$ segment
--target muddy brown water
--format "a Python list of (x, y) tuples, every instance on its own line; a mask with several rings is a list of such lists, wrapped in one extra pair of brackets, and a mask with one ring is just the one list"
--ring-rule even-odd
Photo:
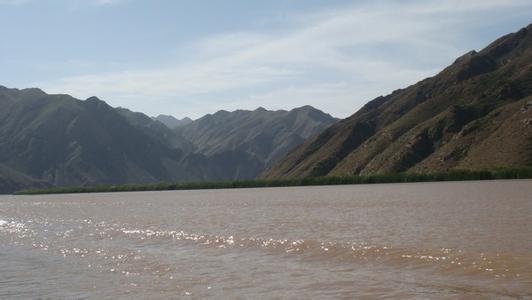
[(171, 298), (315, 298), (465, 298), (532, 298), (532, 180), (504, 180), (499, 181), (394, 184), (250, 189), (28, 196), (0, 196), (0, 298), (107, 298), (111, 299), (132, 298), (166, 299)]

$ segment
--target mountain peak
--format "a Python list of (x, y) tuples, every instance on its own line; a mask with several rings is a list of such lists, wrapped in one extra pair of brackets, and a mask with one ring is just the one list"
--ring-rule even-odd
[(102, 100), (95, 96), (92, 96), (88, 98), (84, 101), (93, 102), (103, 102)]
[(479, 52), (471, 51), (461, 56), (452, 64), (436, 75), (388, 95), (375, 98), (354, 114), (316, 136), (292, 151), (263, 175), (267, 178), (277, 178), (382, 174), (405, 172), (421, 173), (446, 171), (454, 169), (482, 169), (500, 167), (518, 167), (530, 165), (532, 132), (523, 130), (529, 123), (523, 114), (527, 113), (526, 106), (532, 95), (530, 80), (531, 71), (529, 67), (532, 60), (532, 33), (529, 27), (501, 37)]
[(23, 92), (27, 92), (37, 94), (46, 95), (46, 93), (42, 90), (38, 88), (33, 87), (31, 88), (27, 88), (22, 90)]
[(232, 112), (230, 112), (226, 110), (223, 109), (219, 110), (212, 115), (214, 116), (219, 115), (223, 115), (231, 113)]
[(190, 124), (193, 120), (188, 117), (186, 117), (182, 119), (178, 119), (173, 116), (160, 114), (156, 117), (152, 117), (152, 119), (156, 120), (162, 123), (168, 127), (168, 128), (173, 129)]
[(306, 105), (292, 109), (295, 111), (316, 111), (317, 109), (310, 105)]
[(477, 51), (473, 50), (472, 50), (457, 58), (454, 63), (455, 64), (459, 63), (471, 58), (472, 57), (478, 53)]
[(40, 96), (47, 95), (44, 91), (38, 88), (33, 87), (31, 88), (18, 89), (16, 88), (9, 88), (5, 86), (0, 85), (0, 90), (7, 91), (14, 91), (26, 94), (36, 95)]

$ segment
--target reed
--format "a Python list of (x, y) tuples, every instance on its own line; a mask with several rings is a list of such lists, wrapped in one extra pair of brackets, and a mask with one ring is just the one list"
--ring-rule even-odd
[(257, 188), (272, 187), (307, 186), (330, 185), (365, 184), (388, 183), (425, 182), (452, 181), (483, 180), (508, 179), (528, 179), (532, 178), (532, 167), (522, 167), (520, 168), (503, 168), (480, 170), (454, 170), (447, 172), (421, 174), (409, 173), (384, 174), (361, 176), (333, 176), (267, 180), (263, 179), (210, 182), (165, 182), (145, 184), (107, 185), (79, 187), (61, 187), (45, 189), (22, 190), (14, 193), (20, 195), (53, 194), (80, 193), (125, 192), (138, 191), (188, 190), (205, 189)]

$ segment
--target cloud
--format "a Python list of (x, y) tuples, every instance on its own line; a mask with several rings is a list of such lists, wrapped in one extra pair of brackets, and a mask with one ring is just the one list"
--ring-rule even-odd
[[(156, 107), (145, 102), (158, 103), (160, 112), (172, 110), (178, 115), (185, 102), (205, 110), (199, 111), (188, 110), (195, 117), (219, 108), (230, 109), (258, 107), (287, 108), (310, 103), (344, 118), (373, 98), (432, 75), (465, 51), (463, 31), (482, 24), (476, 24), (475, 17), (489, 23), (483, 15), (496, 15), (515, 8), (532, 8), (529, 1), (490, 0), (446, 1), (374, 2), (312, 13), (287, 16), (286, 23), (292, 25), (282, 32), (229, 32), (225, 34), (206, 36), (188, 45), (194, 55), (186, 61), (179, 56), (162, 67), (72, 76), (39, 84), (50, 91), (84, 97), (99, 95), (117, 104), (157, 114)], [(98, 0), (103, 4), (115, 1)]]

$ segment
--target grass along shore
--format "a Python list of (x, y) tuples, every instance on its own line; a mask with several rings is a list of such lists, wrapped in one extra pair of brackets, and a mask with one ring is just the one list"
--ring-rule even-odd
[(447, 181), (487, 180), (504, 179), (528, 179), (532, 178), (532, 167), (523, 167), (521, 168), (501, 168), (497, 169), (473, 171), (469, 170), (455, 170), (443, 173), (417, 174), (404, 173), (362, 176), (346, 176), (338, 177), (334, 176), (265, 180), (261, 179), (253, 180), (244, 180), (213, 182), (183, 182), (173, 183), (165, 182), (149, 184), (138, 184), (116, 185), (84, 187), (68, 187), (43, 189), (25, 190), (19, 191), (14, 194), (19, 195), (57, 194), (76, 193), (92, 193), (115, 192), (144, 191), (183, 190), (210, 189), (251, 188), (270, 187), (309, 186), (328, 185), (367, 184), (382, 183), (430, 182)]

